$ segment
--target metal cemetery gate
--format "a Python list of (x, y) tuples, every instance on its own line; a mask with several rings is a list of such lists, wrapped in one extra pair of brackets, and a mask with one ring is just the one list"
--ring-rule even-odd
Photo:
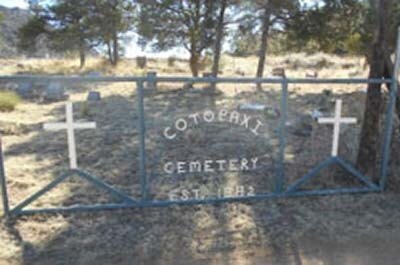
[[(158, 77), (154, 78), (144, 77), (68, 77), (28, 76), (2, 76), (0, 80), (17, 82), (26, 81), (66, 82), (70, 83), (83, 82), (134, 82), (136, 86), (137, 96), (138, 127), (140, 147), (138, 152), (141, 194), (140, 198), (134, 198), (108, 184), (97, 177), (78, 168), (69, 170), (29, 197), (12, 208), (9, 207), (3, 154), (0, 141), (0, 181), (4, 210), (6, 215), (15, 215), (48, 212), (82, 211), (93, 210), (175, 205), (199, 204), (253, 200), (268, 198), (313, 195), (323, 195), (364, 192), (376, 192), (384, 190), (388, 171), (392, 130), (393, 125), (392, 120), (395, 106), (398, 87), (399, 61), (400, 47), (397, 51), (395, 68), (392, 79), (302, 79), (280, 78), (273, 79), (267, 78), (214, 78)], [(257, 193), (252, 195), (217, 198), (178, 200), (153, 200), (149, 198), (148, 171), (146, 165), (148, 155), (146, 151), (146, 114), (144, 105), (145, 91), (144, 85), (149, 82), (162, 82), (175, 83), (179, 82), (208, 83), (277, 84), (281, 86), (280, 97), (280, 111), (278, 131), (279, 147), (277, 162), (275, 166), (274, 183), (274, 188), (273, 192)], [(387, 107), (380, 166), (380, 178), (379, 183), (374, 183), (369, 177), (362, 174), (350, 163), (333, 153), (332, 156), (318, 164), (302, 177), (291, 183), (286, 183), (285, 168), (286, 127), (288, 106), (288, 84), (368, 84), (366, 83), (390, 84), (391, 88), (389, 100)], [(120, 203), (110, 203), (90, 205), (76, 205), (68, 207), (24, 209), (30, 204), (72, 175), (82, 177), (121, 201)], [(316, 177), (319, 172), (333, 164), (338, 165), (363, 183), (363, 187), (354, 187), (326, 189), (300, 190), (303, 184)]]

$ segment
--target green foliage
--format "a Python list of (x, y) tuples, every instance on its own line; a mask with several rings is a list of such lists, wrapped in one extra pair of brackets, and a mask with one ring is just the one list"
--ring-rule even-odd
[(36, 49), (35, 41), (38, 36), (42, 34), (45, 34), (46, 30), (46, 21), (40, 17), (39, 17), (33, 16), (35, 17), (30, 18), (28, 22), (23, 26), (19, 29), (18, 36), (18, 46), (19, 50), (24, 51), (28, 53), (33, 53), (37, 50)]
[(107, 46), (108, 54), (110, 62), (114, 65), (117, 63), (120, 54), (124, 50), (118, 45), (122, 34), (132, 29), (135, 21), (135, 7), (131, 1), (125, 0), (114, 0), (112, 1), (96, 1), (95, 5), (94, 5), (92, 26), (101, 43)]
[[(231, 44), (232, 53), (238, 56), (246, 56), (260, 53), (262, 31), (266, 24), (269, 29), (267, 39), (268, 52), (272, 49), (274, 53), (282, 50), (284, 45), (278, 43), (277, 41), (285, 40), (286, 37), (280, 33), (286, 31), (286, 26), (291, 20), (300, 10), (300, 2), (296, 0), (276, 0), (264, 1), (261, 0), (257, 1), (245, 1), (245, 5), (238, 4), (238, 8), (237, 11), (239, 18), (238, 28), (234, 34)], [(266, 13), (266, 9), (269, 13), (267, 23), (264, 23)], [(277, 40), (273, 43), (271, 43), (272, 40)]]
[(231, 41), (231, 45), (232, 53), (236, 56), (246, 56), (255, 54), (258, 52), (260, 44), (260, 33), (257, 27), (257, 21), (247, 16), (243, 20), (240, 24), (235, 32)]
[(206, 4), (213, 1), (183, 1), (183, 5), (178, 1), (173, 1), (169, 0), (165, 1), (152, 0), (150, 1), (138, 1), (142, 4), (140, 10), (138, 24), (138, 32), (142, 38), (141, 40), (143, 44), (153, 41), (152, 46), (155, 50), (165, 50), (182, 45), (188, 50), (202, 51), (205, 47), (211, 47), (216, 17), (215, 8)]
[[(367, 53), (373, 41), (373, 30), (378, 18), (373, 1), (367, 0), (324, 0), (324, 5), (303, 10), (298, 16), (294, 17), (288, 25), (286, 33), (288, 37), (289, 49), (299, 51), (308, 51), (317, 50), (329, 53), (342, 53), (363, 55)], [(397, 28), (400, 24), (400, 2), (390, 6), (386, 14), (388, 23), (385, 27), (388, 29), (387, 32), (388, 48), (393, 52), (397, 32)]]
[(15, 92), (9, 91), (0, 91), (0, 111), (13, 111), (17, 105), (21, 102), (21, 98)]
[(49, 3), (35, 4), (32, 9), (34, 16), (19, 30), (19, 48), (24, 51), (33, 52), (35, 48), (35, 41), (39, 35), (45, 34), (49, 42), (50, 48), (56, 51), (63, 52), (79, 52), (82, 60), (87, 51), (94, 47), (105, 44), (111, 45), (115, 52), (111, 52), (108, 54), (113, 55), (113, 59), (118, 57), (119, 47), (118, 42), (120, 38), (120, 34), (129, 30), (132, 24), (131, 13), (133, 9), (132, 1), (124, 0), (115, 0), (111, 1), (101, 0), (56, 0)]
[(198, 75), (198, 71), (200, 68), (200, 61), (206, 50), (212, 48), (214, 43), (217, 14), (216, 1), (204, 0), (187, 0), (183, 1), (161, 0), (140, 0), (140, 7), (139, 18), (137, 24), (137, 29), (140, 36), (139, 44), (144, 47), (149, 43), (154, 50), (167, 50), (176, 47), (183, 47), (189, 52), (191, 57), (190, 62), (191, 71), (194, 76)]
[(359, 54), (361, 50), (362, 51), (364, 50), (364, 46), (362, 41), (362, 37), (360, 33), (355, 33), (351, 35), (350, 35), (345, 39), (344, 44), (345, 49), (348, 53), (353, 54)]
[(169, 56), (167, 60), (168, 62), (168, 66), (172, 67), (176, 65), (175, 64), (177, 58), (174, 56)]

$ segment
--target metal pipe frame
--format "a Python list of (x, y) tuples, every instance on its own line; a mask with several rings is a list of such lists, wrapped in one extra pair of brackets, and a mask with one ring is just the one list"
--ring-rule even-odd
[[(301, 79), (279, 78), (217, 78), (211, 77), (201, 78), (179, 77), (152, 77), (150, 81), (149, 77), (104, 77), (52, 76), (0, 76), (0, 81), (23, 82), (55, 82), (136, 82), (137, 96), (137, 108), (139, 115), (138, 125), (140, 146), (139, 151), (139, 171), (141, 191), (141, 199), (136, 199), (107, 184), (99, 178), (79, 169), (67, 171), (47, 185), (11, 209), (9, 207), (5, 171), (3, 164), (4, 157), (0, 146), (0, 181), (4, 211), (6, 216), (16, 216), (26, 214), (63, 212), (73, 212), (97, 210), (103, 210), (131, 208), (160, 207), (174, 205), (212, 204), (218, 203), (256, 200), (272, 198), (292, 197), (316, 195), (328, 195), (352, 193), (378, 192), (383, 190), (385, 186), (389, 156), (389, 150), (391, 139), (393, 114), (397, 92), (397, 75), (390, 79)], [(169, 200), (161, 201), (155, 201), (148, 198), (148, 179), (146, 165), (146, 124), (144, 100), (144, 85), (146, 81), (167, 82), (181, 82), (204, 83), (243, 83), (281, 84), (281, 116), (278, 129), (279, 137), (279, 160), (276, 167), (275, 186), (274, 192), (263, 193), (252, 196), (238, 197), (211, 198), (199, 200), (173, 201)], [(285, 126), (287, 117), (288, 91), (289, 84), (365, 84), (368, 83), (391, 84), (393, 89), (390, 94), (390, 99), (387, 111), (384, 135), (384, 143), (381, 174), (379, 186), (372, 182), (349, 163), (338, 157), (331, 157), (323, 161), (315, 167), (307, 174), (285, 188), (285, 155), (286, 137)], [(72, 175), (76, 175), (94, 184), (98, 187), (110, 193), (116, 198), (120, 199), (121, 203), (112, 203), (88, 205), (78, 205), (67, 207), (62, 207), (31, 209), (24, 209), (30, 204)], [(364, 187), (352, 187), (329, 189), (301, 190), (301, 186), (319, 173), (324, 168), (328, 167), (333, 164), (338, 164), (363, 183)], [(397, 57), (395, 74), (399, 72), (399, 57)], [(400, 54), (400, 48), (397, 53)]]

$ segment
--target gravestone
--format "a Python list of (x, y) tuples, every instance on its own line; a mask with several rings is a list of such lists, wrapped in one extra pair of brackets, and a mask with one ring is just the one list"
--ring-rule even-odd
[(147, 65), (147, 58), (144, 56), (138, 56), (140, 57), (136, 57), (136, 63), (137, 67), (141, 68), (142, 69), (146, 67)]
[(91, 77), (101, 77), (102, 75), (102, 73), (101, 72), (93, 71), (92, 71), (86, 74), (88, 75), (86, 76)]
[(235, 72), (236, 75), (245, 76), (245, 71), (241, 69), (236, 69)]
[(193, 89), (193, 82), (187, 82), (183, 85), (183, 89), (186, 90)]
[(30, 98), (34, 96), (34, 93), (33, 84), (29, 82), (22, 82), (24, 83), (19, 83), (17, 89), (16, 87), (16, 92), (23, 98)]
[(175, 65), (176, 57), (170, 56), (172, 57), (168, 57), (168, 66), (170, 67), (174, 67)]
[(146, 83), (146, 89), (149, 90), (156, 90), (157, 88), (157, 82), (154, 80), (157, 76), (157, 72), (149, 72), (148, 71), (147, 76), (149, 79)]
[(91, 102), (100, 101), (101, 99), (101, 93), (97, 91), (91, 91), (88, 93), (87, 100), (88, 101), (93, 101)]
[(7, 82), (9, 83), (4, 83), (6, 84), (2, 85), (2, 89), (3, 88), (7, 90), (14, 90), (14, 91), (18, 89), (18, 84), (11, 82)]
[(48, 101), (59, 101), (64, 100), (68, 97), (65, 94), (65, 90), (63, 86), (60, 83), (52, 82), (47, 87), (44, 93), (44, 99)]
[(272, 75), (275, 76), (283, 77), (283, 79), (286, 75), (285, 74), (285, 69), (281, 67), (276, 67), (278, 68), (273, 68), (272, 71)]

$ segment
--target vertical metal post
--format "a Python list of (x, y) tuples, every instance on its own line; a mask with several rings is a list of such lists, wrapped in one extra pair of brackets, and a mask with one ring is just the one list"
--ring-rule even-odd
[(280, 193), (284, 190), (285, 182), (285, 157), (286, 135), (286, 131), (287, 109), (288, 87), (288, 83), (286, 77), (283, 77), (281, 85), (282, 85), (281, 96), (280, 118), (279, 131), (279, 150), (278, 165), (276, 174), (275, 185), (275, 192)]
[(389, 164), (391, 139), (393, 131), (393, 116), (395, 111), (396, 101), (398, 90), (398, 76), (400, 72), (400, 26), (398, 30), (397, 43), (395, 57), (395, 62), (392, 77), (390, 96), (386, 114), (385, 126), (384, 139), (382, 151), (382, 160), (380, 181), (379, 185), (382, 191), (385, 189), (386, 181), (388, 172), (388, 168)]
[(2, 150), (2, 138), (0, 133), (0, 181), (2, 197), (3, 207), (4, 212), (5, 216), (8, 216), (9, 214), (9, 206), (7, 189), (6, 178), (4, 163), (3, 151)]
[(143, 80), (139, 80), (141, 81), (137, 81), (137, 103), (139, 118), (139, 125), (138, 123), (139, 131), (140, 142), (139, 157), (139, 169), (141, 188), (141, 201), (147, 201), (148, 190), (147, 183), (146, 160), (146, 149), (145, 138), (146, 130), (145, 126), (144, 107), (144, 94), (143, 87), (144, 89)]

